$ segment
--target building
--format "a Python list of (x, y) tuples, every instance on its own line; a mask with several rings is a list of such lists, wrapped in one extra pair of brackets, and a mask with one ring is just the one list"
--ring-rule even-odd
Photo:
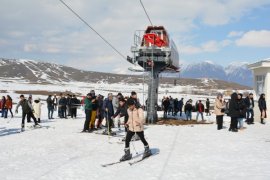
[[(264, 93), (266, 96), (266, 102), (268, 107), (270, 107), (270, 59), (266, 59), (261, 61), (248, 65), (249, 69), (253, 71), (254, 79), (254, 85), (253, 87), (256, 94), (257, 99), (257, 101), (260, 96), (260, 94)], [(257, 104), (256, 102), (254, 112), (255, 110), (255, 121), (259, 121), (260, 119), (260, 114), (258, 106), (258, 102)], [(267, 114), (270, 115), (269, 112), (269, 110), (267, 110)]]

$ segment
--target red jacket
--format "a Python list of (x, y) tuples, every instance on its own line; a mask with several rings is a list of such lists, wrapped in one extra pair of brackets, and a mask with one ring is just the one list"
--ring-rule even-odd
[(12, 109), (12, 100), (7, 99), (6, 101), (5, 108), (10, 109)]

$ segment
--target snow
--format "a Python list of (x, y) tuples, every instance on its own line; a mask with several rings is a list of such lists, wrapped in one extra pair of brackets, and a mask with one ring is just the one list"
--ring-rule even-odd
[[(79, 133), (82, 129), (84, 121), (84, 115), (83, 111), (78, 109), (78, 119), (56, 119), (50, 120), (46, 119), (47, 111), (45, 103), (42, 107), (42, 129), (31, 129), (27, 127), (25, 132), (21, 133), (14, 133), (19, 131), (21, 120), (21, 112), (11, 119), (0, 119), (0, 180), (53, 180), (57, 179), (70, 180), (84, 180), (92, 179), (107, 180), (116, 179), (121, 180), (160, 179), (164, 180), (195, 179), (246, 179), (244, 180), (263, 179), (268, 180), (270, 177), (270, 131), (270, 122), (265, 125), (258, 124), (247, 126), (247, 129), (236, 133), (228, 132), (227, 128), (217, 132), (215, 124), (208, 125), (180, 126), (149, 125), (145, 127), (145, 135), (150, 147), (160, 151), (159, 155), (154, 156), (138, 164), (131, 166), (126, 162), (108, 167), (101, 167), (102, 164), (118, 161), (123, 154), (124, 144), (119, 144), (121, 137), (109, 137), (92, 133)], [(139, 140), (133, 143), (135, 148), (140, 154), (143, 150), (143, 145)], [(206, 116), (207, 121), (216, 121), (214, 116)], [(225, 116), (225, 126), (229, 127), (229, 119)], [(131, 150), (134, 156), (135, 151), (131, 143)], [(123, 131), (120, 135), (124, 135)], [(26, 124), (29, 126), (33, 124)]]

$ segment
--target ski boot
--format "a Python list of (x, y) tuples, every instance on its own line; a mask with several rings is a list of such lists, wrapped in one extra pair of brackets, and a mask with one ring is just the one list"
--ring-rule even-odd
[(36, 123), (32, 126), (35, 128), (42, 128), (40, 127), (42, 126), (37, 123)]
[(149, 150), (149, 145), (148, 145), (144, 147), (145, 149), (143, 156), (142, 160), (143, 159), (146, 158), (152, 155), (152, 153), (150, 149)]
[(124, 161), (129, 160), (132, 158), (132, 154), (130, 154), (130, 149), (129, 148), (125, 148), (124, 151), (125, 153), (120, 160), (120, 161)]

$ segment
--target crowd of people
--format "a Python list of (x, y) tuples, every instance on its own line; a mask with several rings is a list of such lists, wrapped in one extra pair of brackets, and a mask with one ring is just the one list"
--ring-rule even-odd
[[(116, 127), (120, 128), (120, 120), (115, 124), (114, 120), (117, 116), (124, 117), (124, 124), (128, 123), (127, 102), (128, 99), (133, 99), (136, 107), (143, 108), (138, 99), (136, 92), (132, 91), (130, 96), (124, 97), (120, 92), (116, 95), (109, 93), (106, 98), (100, 94), (96, 95), (94, 90), (92, 90), (81, 100), (77, 99), (76, 95), (71, 95), (69, 94), (65, 95), (61, 93), (57, 96), (56, 94), (48, 96), (46, 100), (48, 112), (48, 119), (54, 119), (54, 112), (57, 112), (57, 116), (60, 118), (69, 118), (67, 117), (76, 118), (77, 116), (77, 110), (80, 106), (84, 108), (86, 118), (82, 132), (92, 132), (102, 128), (102, 121), (105, 120), (106, 124), (106, 132), (103, 134), (113, 134), (112, 127)], [(214, 113), (216, 116), (217, 130), (223, 129), (223, 116), (226, 114), (231, 117), (231, 123), (228, 131), (236, 132), (245, 129), (244, 122), (245, 122), (249, 125), (254, 123), (254, 106), (253, 94), (251, 93), (245, 97), (240, 93), (232, 93), (230, 100), (225, 100), (222, 94), (218, 94), (213, 105)], [(199, 99), (193, 106), (193, 99), (188, 99), (184, 104), (184, 98), (179, 99), (170, 97), (163, 97), (161, 105), (163, 112), (163, 117), (168, 119), (168, 115), (175, 116), (179, 115), (187, 121), (192, 119), (192, 112), (197, 112), (196, 119), (198, 121), (200, 115), (201, 121), (205, 121), (204, 115), (209, 116), (211, 115), (210, 106), (210, 102), (208, 98), (203, 102)], [(20, 96), (20, 100), (16, 107), (16, 113), (20, 105), (22, 108), (22, 130), (24, 130), (25, 119), (30, 123), (32, 118), (36, 127), (41, 121), (41, 106), (42, 104), (40, 98), (32, 99), (31, 93), (26, 99), (23, 94)], [(8, 117), (8, 112), (10, 112), (12, 119), (13, 115), (12, 109), (13, 107), (13, 102), (11, 97), (8, 95), (2, 97), (0, 103), (1, 117), (6, 118)], [(265, 94), (261, 94), (258, 103), (259, 108), (261, 112), (261, 123), (265, 124), (264, 120), (267, 116), (266, 111), (266, 107)]]

